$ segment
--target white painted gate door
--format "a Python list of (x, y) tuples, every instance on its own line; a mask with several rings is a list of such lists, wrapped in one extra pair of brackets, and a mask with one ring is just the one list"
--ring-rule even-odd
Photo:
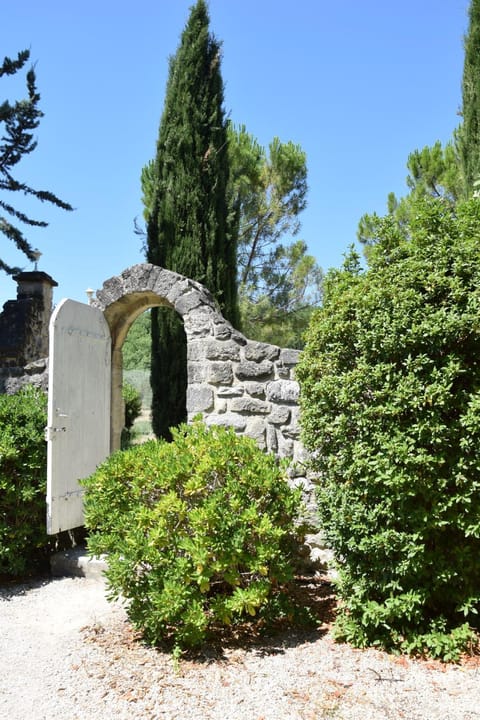
[(48, 451), (47, 460), (47, 533), (52, 534), (83, 525), (83, 491), (78, 480), (90, 475), (109, 454), (110, 440), (111, 343), (108, 325), (101, 311), (88, 305), (66, 299), (61, 302), (52, 315), (50, 324), (48, 422), (46, 433)]

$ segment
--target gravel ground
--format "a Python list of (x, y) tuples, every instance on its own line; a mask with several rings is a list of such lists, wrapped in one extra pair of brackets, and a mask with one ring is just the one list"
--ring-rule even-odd
[[(473, 658), (457, 666), (392, 657), (374, 650), (360, 651), (333, 642), (326, 625), (315, 633), (293, 634), (289, 631), (268, 640), (254, 639), (247, 643), (230, 641), (225, 647), (212, 647), (195, 659), (183, 660), (176, 669), (169, 655), (143, 646), (131, 629), (120, 604), (107, 604), (103, 581), (80, 578), (64, 578), (14, 586), (0, 585), (0, 717), (15, 720), (117, 720), (141, 718), (145, 720), (320, 720), (324, 718), (371, 720), (475, 720), (480, 717), (480, 664)], [(318, 582), (317, 590), (326, 620), (333, 601), (326, 583)]]

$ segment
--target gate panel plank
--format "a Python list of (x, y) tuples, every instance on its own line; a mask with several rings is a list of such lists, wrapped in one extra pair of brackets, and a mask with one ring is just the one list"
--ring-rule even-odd
[(111, 340), (108, 325), (100, 310), (72, 300), (63, 300), (54, 311), (50, 323), (49, 376), (48, 425), (46, 432), (48, 452), (47, 457), (47, 533), (52, 534), (83, 525), (83, 491), (78, 480), (89, 476), (110, 453)]

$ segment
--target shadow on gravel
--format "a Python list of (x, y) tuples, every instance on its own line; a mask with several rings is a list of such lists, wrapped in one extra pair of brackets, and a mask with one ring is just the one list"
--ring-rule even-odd
[(0, 601), (8, 601), (17, 596), (24, 595), (30, 590), (37, 589), (46, 585), (58, 578), (53, 578), (49, 572), (45, 571), (44, 572), (20, 577), (0, 576)]
[[(228, 661), (228, 657), (232, 651), (240, 650), (254, 653), (260, 656), (283, 654), (290, 648), (309, 643), (315, 643), (328, 632), (333, 622), (337, 603), (331, 582), (325, 577), (309, 577), (297, 577), (292, 588), (291, 596), (297, 607), (301, 609), (302, 618), (287, 617), (268, 626), (261, 620), (232, 625), (213, 628), (208, 640), (199, 648), (185, 652), (182, 656), (182, 663), (199, 664)], [(122, 624), (110, 628), (98, 627), (84, 628), (86, 636), (92, 642), (113, 649), (117, 652), (132, 650), (135, 646), (139, 648), (149, 648), (143, 643), (141, 632), (133, 629), (127, 619)], [(166, 657), (171, 657), (172, 645), (165, 642), (150, 650)]]
[(324, 577), (306, 577), (297, 577), (292, 589), (291, 596), (297, 607), (302, 609), (305, 620), (288, 617), (267, 627), (260, 620), (258, 623), (250, 622), (229, 627), (216, 629), (206, 646), (202, 646), (200, 650), (187, 653), (183, 658), (194, 662), (208, 662), (225, 660), (225, 652), (234, 649), (247, 650), (261, 656), (284, 654), (287, 649), (308, 643), (314, 643), (328, 632), (334, 620), (337, 603), (331, 582)]

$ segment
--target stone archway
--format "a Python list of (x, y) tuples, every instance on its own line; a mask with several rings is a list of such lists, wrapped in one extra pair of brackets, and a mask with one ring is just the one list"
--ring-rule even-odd
[(210, 292), (199, 283), (168, 270), (149, 264), (141, 264), (132, 267), (105, 282), (91, 305), (103, 311), (111, 333), (112, 351), (111, 450), (119, 449), (123, 421), (122, 380), (122, 346), (131, 324), (146, 309), (156, 306), (169, 306), (182, 317), (187, 341), (188, 384), (187, 391), (187, 409), (188, 421), (201, 412), (206, 423), (230, 426), (238, 433), (248, 435), (256, 440), (260, 447), (281, 457), (290, 457), (301, 463), (305, 457), (299, 436), (299, 387), (294, 377), (294, 369), (298, 361), (299, 351), (249, 340), (223, 318)]
[(109, 326), (112, 340), (112, 391), (111, 414), (111, 450), (119, 449), (123, 422), (122, 380), (123, 372), (122, 349), (123, 343), (132, 324), (138, 316), (151, 307), (164, 306), (172, 308), (182, 317), (186, 335), (188, 348), (195, 338), (215, 337), (215, 332), (225, 335), (235, 333), (234, 329), (223, 317), (216, 306), (213, 296), (201, 285), (174, 272), (149, 264), (139, 264), (106, 281), (91, 304), (102, 311)]

